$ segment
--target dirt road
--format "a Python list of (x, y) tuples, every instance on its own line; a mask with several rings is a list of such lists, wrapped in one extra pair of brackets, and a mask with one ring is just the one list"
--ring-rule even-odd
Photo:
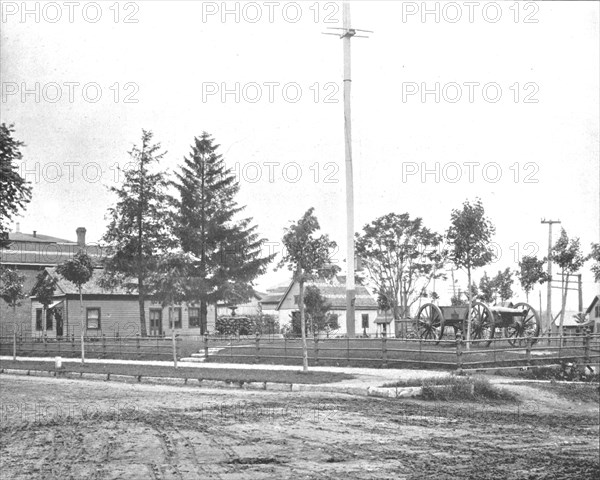
[(446, 404), (328, 394), (260, 392), (126, 384), (3, 375), (0, 379), (1, 421), (0, 451), (2, 479), (241, 479), (245, 478), (418, 479), (589, 479), (600, 478), (598, 404), (593, 402), (577, 404), (528, 386), (512, 387), (522, 400), (517, 404)]

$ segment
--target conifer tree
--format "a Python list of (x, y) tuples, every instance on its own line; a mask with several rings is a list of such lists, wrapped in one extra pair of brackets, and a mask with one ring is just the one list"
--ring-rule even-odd
[(160, 255), (166, 252), (173, 247), (170, 225), (169, 197), (166, 192), (167, 181), (165, 172), (161, 170), (151, 171), (152, 165), (161, 161), (166, 153), (160, 153), (161, 145), (152, 141), (153, 133), (143, 130), (141, 147), (135, 146), (129, 153), (132, 167), (124, 171), (124, 183), (118, 188), (114, 187), (110, 190), (117, 195), (117, 204), (108, 211), (110, 222), (103, 239), (107, 245), (107, 257), (104, 263), (105, 271), (104, 286), (123, 283), (132, 278), (137, 280), (135, 287), (138, 293), (141, 336), (147, 336), (145, 313), (145, 299), (152, 293), (147, 284), (147, 279), (156, 268), (156, 263)]
[(208, 304), (223, 300), (232, 300), (249, 299), (252, 293), (252, 283), (255, 278), (265, 272), (267, 266), (274, 256), (262, 256), (263, 239), (259, 237), (256, 226), (252, 224), (252, 218), (239, 218), (244, 208), (238, 205), (235, 198), (240, 188), (234, 173), (227, 167), (223, 158), (217, 151), (219, 147), (208, 133), (203, 132), (201, 136), (195, 138), (189, 154), (175, 174), (174, 185), (179, 195), (175, 200), (175, 224), (174, 231), (183, 252), (193, 255), (194, 260), (189, 271), (190, 276), (186, 295), (188, 303), (199, 303), (201, 312), (201, 333), (206, 332), (206, 317)]

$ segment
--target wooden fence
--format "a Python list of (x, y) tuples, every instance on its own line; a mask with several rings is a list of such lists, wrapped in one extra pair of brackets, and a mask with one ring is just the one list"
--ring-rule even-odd
[[(446, 369), (459, 370), (558, 364), (564, 362), (575, 362), (585, 364), (600, 364), (600, 334), (587, 334), (582, 336), (521, 338), (515, 339), (513, 346), (505, 338), (472, 341), (468, 347), (463, 339), (437, 341), (433, 340), (388, 338), (384, 337), (376, 339), (363, 338), (307, 339), (309, 365), (327, 365), (377, 367)], [(252, 337), (213, 337), (206, 335), (201, 342), (204, 361), (230, 363), (268, 363), (298, 365), (302, 364), (302, 344), (301, 339)]]
[[(161, 360), (171, 360), (178, 355), (181, 338), (177, 337), (175, 342), (169, 337), (111, 337), (104, 335), (100, 336), (88, 337), (84, 338), (85, 358), (118, 359)], [(76, 336), (64, 337), (60, 340), (44, 337), (33, 337), (13, 334), (13, 335), (0, 337), (0, 355), (6, 355), (26, 357), (81, 357), (81, 338)]]
[[(358, 366), (384, 368), (417, 368), (461, 370), (558, 364), (564, 362), (570, 362), (591, 365), (600, 363), (600, 334), (586, 334), (581, 336), (523, 338), (515, 339), (513, 346), (504, 338), (472, 341), (468, 347), (462, 338), (438, 341), (433, 340), (387, 338), (307, 338), (309, 365)], [(85, 352), (87, 358), (170, 360), (189, 356), (195, 352), (200, 352), (200, 360), (209, 362), (232, 363), (256, 363), (302, 365), (302, 340), (297, 338), (283, 338), (276, 336), (178, 336), (175, 342), (169, 337), (116, 337), (103, 335), (85, 338)], [(43, 337), (35, 338), (15, 334), (0, 337), (0, 355), (11, 355), (25, 357), (79, 357), (81, 350), (80, 338), (73, 336), (59, 340)]]

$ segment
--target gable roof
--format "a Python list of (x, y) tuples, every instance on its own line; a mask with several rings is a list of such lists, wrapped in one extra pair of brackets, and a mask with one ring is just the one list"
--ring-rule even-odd
[[(112, 289), (106, 289), (101, 286), (100, 283), (104, 270), (102, 269), (94, 269), (90, 280), (82, 286), (82, 295), (118, 295), (137, 296), (137, 289), (134, 287), (129, 290), (122, 286), (117, 286)], [(76, 285), (66, 280), (56, 273), (56, 268), (45, 268), (48, 274), (57, 280), (57, 293), (62, 293), (63, 295), (80, 294)], [(135, 284), (135, 280), (132, 280), (131, 284)]]
[(600, 301), (600, 295), (596, 295), (589, 306), (585, 312), (587, 314), (589, 314), (593, 309), (597, 302)]

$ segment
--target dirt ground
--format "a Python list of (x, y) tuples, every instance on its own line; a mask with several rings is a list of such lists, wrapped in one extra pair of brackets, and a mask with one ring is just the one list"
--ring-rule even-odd
[(519, 403), (438, 404), (414, 400), (388, 399), (330, 394), (201, 389), (192, 387), (160, 386), (1, 375), (0, 380), (1, 421), (0, 426), (0, 477), (8, 479), (157, 479), (329, 478), (334, 479), (585, 479), (600, 478), (598, 407), (597, 402), (575, 402), (529, 385), (505, 386), (519, 395)]

